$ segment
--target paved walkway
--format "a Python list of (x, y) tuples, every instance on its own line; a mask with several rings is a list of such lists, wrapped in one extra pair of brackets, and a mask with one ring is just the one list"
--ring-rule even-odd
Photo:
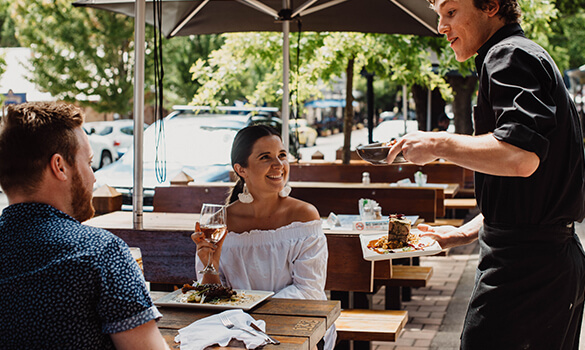
[[(395, 342), (372, 342), (372, 350), (459, 350), (459, 339), (467, 306), (474, 282), (474, 277), (478, 259), (478, 244), (475, 242), (469, 245), (452, 249), (447, 256), (420, 257), (420, 266), (433, 266), (433, 274), (427, 287), (412, 289), (412, 300), (408, 302), (403, 302), (403, 308), (409, 311), (409, 320), (399, 339)], [(378, 309), (383, 309), (384, 291), (383, 289), (372, 298), (373, 308)], [(583, 242), (585, 242), (585, 222), (576, 225), (577, 233)], [(582, 329), (580, 350), (585, 350), (585, 334)]]

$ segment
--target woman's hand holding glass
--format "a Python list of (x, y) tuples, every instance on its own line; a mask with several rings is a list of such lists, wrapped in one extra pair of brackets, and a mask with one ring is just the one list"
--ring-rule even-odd
[(200, 219), (196, 224), (195, 233), (191, 236), (193, 241), (197, 244), (197, 253), (201, 261), (206, 264), (205, 268), (198, 273), (207, 274), (219, 274), (215, 268), (219, 261), (220, 250), (226, 231), (226, 215), (225, 206), (210, 204), (203, 204)]

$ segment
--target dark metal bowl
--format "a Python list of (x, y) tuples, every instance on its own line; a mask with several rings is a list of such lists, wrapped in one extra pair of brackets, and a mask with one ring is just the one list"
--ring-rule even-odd
[[(360, 157), (364, 160), (376, 165), (387, 164), (386, 159), (390, 150), (391, 146), (385, 146), (384, 143), (373, 143), (366, 145), (361, 145), (356, 147), (356, 151)], [(399, 163), (406, 162), (401, 151), (395, 159), (393, 163)]]

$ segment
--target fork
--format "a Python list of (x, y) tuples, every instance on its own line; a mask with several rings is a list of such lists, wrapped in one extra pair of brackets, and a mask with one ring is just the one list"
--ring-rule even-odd
[(267, 335), (257, 333), (242, 327), (236, 327), (232, 321), (225, 315), (224, 314), (220, 314), (220, 319), (222, 323), (226, 328), (230, 329), (234, 328), (234, 327), (245, 331), (255, 336), (261, 335), (264, 339), (266, 341), (274, 344), (273, 340)]

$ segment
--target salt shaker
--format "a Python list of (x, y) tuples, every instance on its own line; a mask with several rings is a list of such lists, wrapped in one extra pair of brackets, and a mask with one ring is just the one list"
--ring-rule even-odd
[(367, 185), (368, 185), (372, 182), (370, 180), (370, 176), (369, 172), (363, 172), (362, 175), (362, 184)]
[(375, 218), (377, 220), (382, 220), (382, 212), (381, 214), (382, 208), (379, 206), (378, 206), (374, 208)]

